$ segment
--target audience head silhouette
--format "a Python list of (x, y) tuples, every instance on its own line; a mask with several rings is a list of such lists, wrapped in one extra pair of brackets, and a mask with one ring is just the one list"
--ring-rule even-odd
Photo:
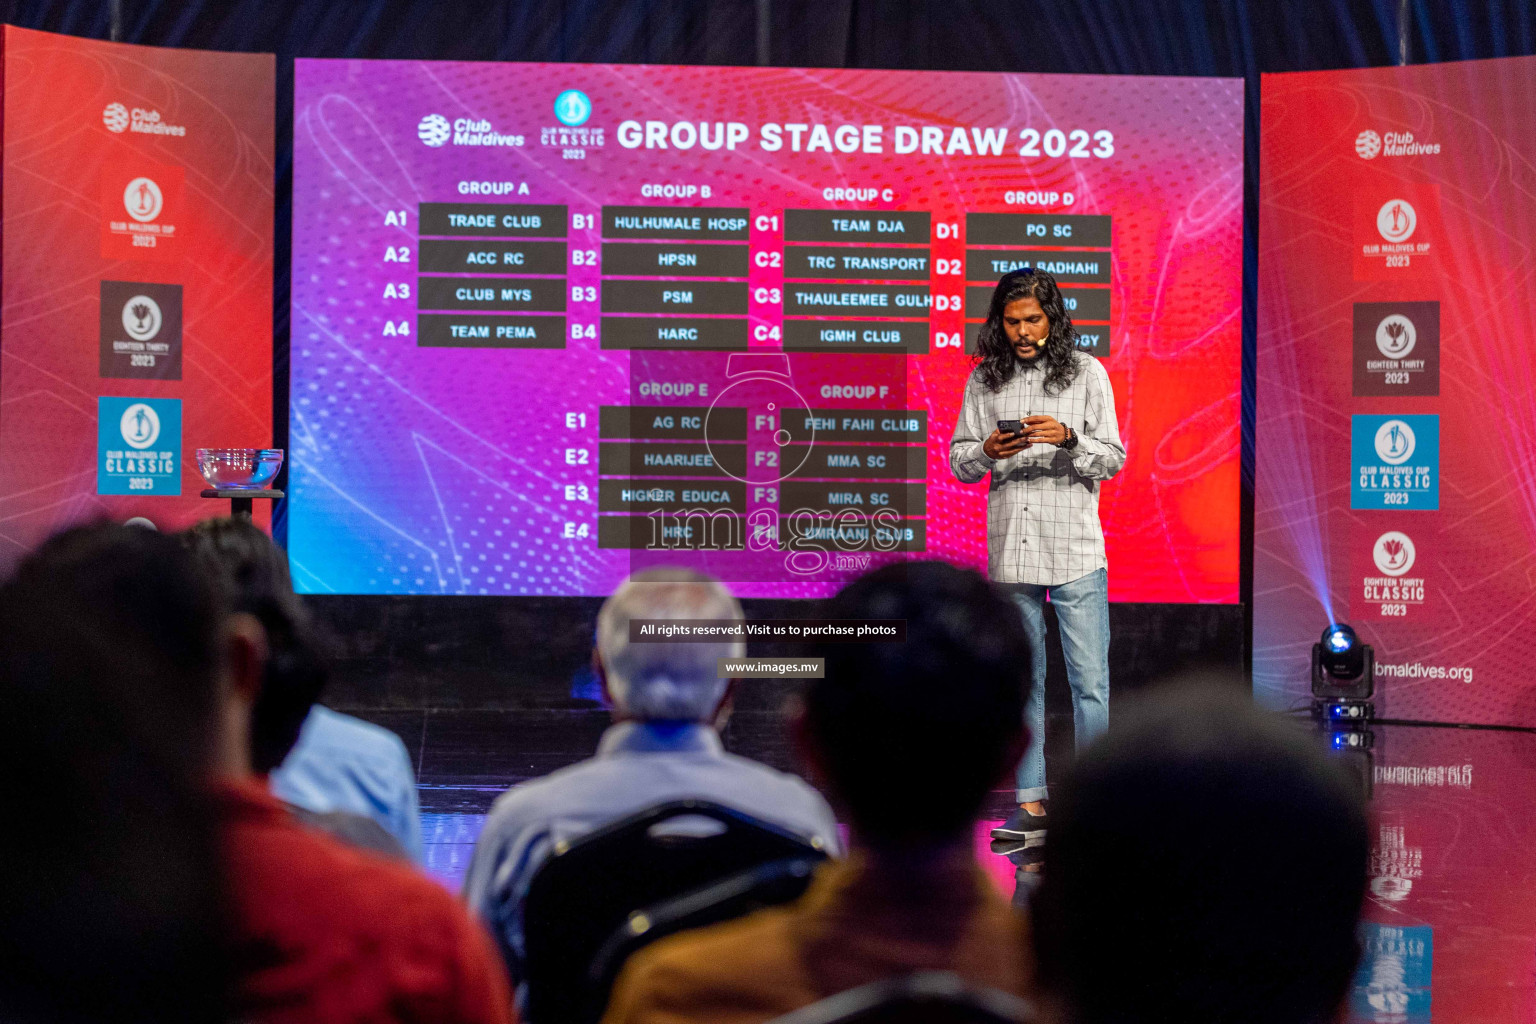
[(1108, 737), (1083, 755), (1055, 796), (1044, 876), (1033, 902), (1039, 977), (1065, 1005), (1067, 1018), (1081, 1024), (1136, 1022), (1299, 1024), (1337, 1019), (1359, 956), (1356, 929), (1366, 883), (1369, 837), (1359, 788), (1300, 729), (1256, 710), (1245, 695), (1189, 686), (1154, 697), (1122, 717)]
[(891, 565), (853, 582), (822, 608), (826, 618), (905, 620), (904, 642), (821, 643), (814, 653), (824, 659), (824, 677), (809, 684), (801, 730), (806, 755), (841, 803), (860, 841), (872, 846), (899, 846), (956, 840), (968, 832), (987, 794), (1020, 759), (1027, 737), (1022, 718), (1028, 690), (1029, 645), (1018, 610), (978, 573), (931, 560)]
[(102, 526), (69, 530), (42, 544), (0, 589), (0, 769), (6, 781), (0, 808), (7, 825), (0, 833), (0, 1018), (7, 1020), (96, 1021), (215, 1021), (223, 1017), (224, 972), (221, 869), (213, 816), (202, 789), (211, 754), (208, 724), (215, 714), (222, 617), (216, 594), (174, 539), (136, 527)]
[(205, 520), (180, 535), (209, 577), (223, 588), (226, 606), (233, 612), (250, 615), (262, 626), (266, 637), (266, 658), (251, 714), (251, 768), (265, 775), (277, 767), (296, 743), (306, 716), (319, 696), (327, 677), (327, 661), (317, 630), (292, 587), (286, 556), (260, 529), (244, 517)]
[(595, 661), (618, 717), (654, 721), (707, 722), (713, 720), (727, 692), (728, 680), (718, 678), (717, 663), (721, 657), (742, 657), (746, 646), (740, 641), (716, 643), (668, 642), (630, 642), (631, 620), (741, 620), (743, 612), (739, 603), (720, 582), (702, 573), (684, 569), (655, 568), (638, 572), (628, 578), (602, 606), (597, 620)]

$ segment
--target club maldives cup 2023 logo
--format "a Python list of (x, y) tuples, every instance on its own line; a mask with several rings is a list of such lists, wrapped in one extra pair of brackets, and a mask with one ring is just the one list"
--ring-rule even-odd
[(105, 259), (171, 261), (181, 255), (178, 240), (182, 235), (184, 207), (182, 203), (184, 170), (181, 166), (156, 164), (145, 161), (130, 161), (104, 169), (101, 180), (102, 227), (101, 252)]
[(1439, 245), (1439, 194), (1437, 185), (1380, 179), (1374, 176), (1369, 182), (1358, 185), (1354, 191), (1354, 243), (1353, 268), (1355, 280), (1402, 280), (1429, 275)]

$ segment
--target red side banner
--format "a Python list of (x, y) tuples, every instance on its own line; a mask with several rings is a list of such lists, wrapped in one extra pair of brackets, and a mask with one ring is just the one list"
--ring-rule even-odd
[(142, 515), (169, 529), (228, 510), (228, 503), (203, 499), (193, 451), (200, 447), (266, 447), (272, 443), (271, 319), (275, 57), (139, 47), (4, 27), (3, 190), (3, 263), (0, 267), (0, 564), (11, 561), (50, 532), (74, 521)]
[(1536, 726), (1536, 693), (1531, 668), (1536, 642), (1536, 353), (1531, 340), (1536, 317), (1536, 136), (1530, 129), (1529, 97), (1536, 94), (1536, 58), (1516, 58), (1455, 64), (1269, 75), (1262, 80), (1254, 587), (1254, 671), (1256, 691), (1275, 705), (1308, 700), (1311, 648), (1329, 620), (1349, 622), (1375, 650), (1378, 715), (1422, 720)]

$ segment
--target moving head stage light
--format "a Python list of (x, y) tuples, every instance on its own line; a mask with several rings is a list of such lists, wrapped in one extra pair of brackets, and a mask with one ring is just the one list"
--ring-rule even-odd
[(1370, 645), (1362, 643), (1350, 625), (1332, 622), (1323, 632), (1320, 640), (1313, 645), (1311, 682), (1314, 716), (1333, 726), (1348, 726), (1368, 722), (1374, 715), (1374, 652)]

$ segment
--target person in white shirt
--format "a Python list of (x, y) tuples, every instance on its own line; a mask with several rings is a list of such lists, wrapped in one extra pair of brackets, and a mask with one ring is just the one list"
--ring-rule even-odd
[(1044, 754), (1045, 600), (1056, 609), (1073, 700), (1076, 744), (1080, 749), (1105, 732), (1108, 726), (1109, 634), (1107, 564), (1099, 511), (1099, 485), (1121, 471), (1125, 461), (1108, 374), (1098, 360), (1076, 348), (1076, 333), (1053, 275), (1026, 268), (1001, 277), (978, 339), (978, 364), (968, 379), (950, 448), (951, 472), (961, 483), (976, 483), (990, 475), (988, 502), (988, 577), (1010, 592), (1025, 621), (1032, 652), (1032, 692), (1027, 712), (1032, 742), (1018, 770), (1016, 795), (1021, 807), (991, 834), (1002, 842), (1043, 843), (1047, 826)]
[(724, 805), (803, 836), (833, 855), (841, 849), (833, 812), (818, 792), (801, 779), (724, 751), (715, 724), (729, 700), (729, 680), (717, 678), (717, 658), (742, 658), (744, 643), (629, 642), (631, 619), (742, 619), (742, 607), (723, 585), (697, 571), (653, 568), (633, 575), (605, 602), (598, 616), (594, 664), (613, 709), (614, 724), (605, 732), (593, 758), (507, 790), (493, 805), (474, 852), (464, 886), (464, 898), (496, 934), (516, 983), (521, 984), (520, 966), (523, 956), (522, 905), (531, 878), (556, 845), (663, 802), (692, 798)]

